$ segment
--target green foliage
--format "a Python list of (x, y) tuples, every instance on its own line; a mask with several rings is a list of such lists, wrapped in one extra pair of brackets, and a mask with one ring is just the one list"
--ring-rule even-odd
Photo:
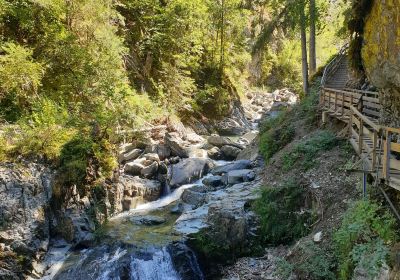
[(319, 153), (323, 151), (327, 151), (333, 148), (338, 145), (339, 141), (333, 133), (329, 131), (323, 131), (319, 132), (312, 137), (306, 140), (302, 141), (296, 145), (288, 152), (284, 154), (283, 159), (283, 166), (284, 170), (290, 170), (297, 162), (302, 169), (307, 170), (313, 167), (317, 163), (316, 158)]
[(263, 156), (267, 161), (272, 158), (273, 155), (293, 140), (295, 135), (295, 129), (290, 125), (284, 124), (277, 127), (271, 129), (261, 134), (260, 141), (260, 151)]
[(0, 108), (2, 108), (2, 115), (5, 119), (13, 121), (18, 117), (18, 113), (29, 109), (32, 102), (37, 96), (38, 89), (41, 84), (42, 75), (44, 70), (41, 64), (33, 61), (32, 57), (33, 51), (13, 43), (6, 43), (1, 48), (4, 54), (0, 56)]
[(273, 188), (264, 188), (261, 193), (261, 197), (257, 199), (253, 205), (253, 209), (260, 216), (260, 235), (264, 244), (287, 244), (305, 235), (310, 231), (308, 227), (312, 222), (313, 216), (309, 210), (302, 211), (309, 199), (307, 191), (301, 186), (294, 182), (290, 181), (279, 187)]
[(309, 240), (308, 241), (300, 243), (298, 250), (301, 255), (301, 261), (295, 264), (294, 270), (296, 271), (296, 275), (301, 275), (303, 279), (318, 279), (323, 280), (336, 279), (334, 258), (330, 252), (323, 249), (313, 242), (314, 241)]
[(62, 147), (60, 158), (59, 176), (59, 180), (64, 185), (68, 187), (76, 185), (83, 195), (86, 191), (83, 186), (92, 183), (102, 175), (106, 177), (112, 175), (112, 171), (116, 168), (117, 165), (114, 154), (114, 146), (106, 139), (97, 139), (82, 133), (77, 135)]
[(392, 215), (375, 203), (367, 200), (362, 200), (356, 202), (346, 213), (339, 229), (334, 233), (334, 242), (339, 265), (339, 273), (340, 279), (347, 279), (351, 278), (353, 270), (358, 266), (366, 270), (371, 279), (375, 277), (388, 255), (388, 248), (384, 245), (394, 241), (396, 237), (395, 226), (395, 221)]

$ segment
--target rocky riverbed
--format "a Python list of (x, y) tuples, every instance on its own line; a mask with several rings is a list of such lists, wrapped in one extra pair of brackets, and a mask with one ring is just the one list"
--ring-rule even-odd
[[(1, 213), (0, 249), (6, 260), (0, 267), (0, 278), (21, 279), (26, 277), (23, 266), (29, 266), (31, 279), (117, 279), (202, 279), (219, 272), (208, 267), (204, 246), (205, 240), (211, 240), (226, 250), (227, 263), (237, 255), (245, 254), (247, 249), (252, 247), (257, 234), (257, 218), (249, 209), (249, 205), (257, 196), (257, 190), (261, 183), (259, 176), (262, 163), (258, 158), (257, 141), (257, 122), (261, 119), (270, 116), (296, 102), (296, 96), (286, 89), (269, 94), (262, 92), (248, 92), (246, 101), (232, 112), (232, 116), (217, 123), (208, 122), (204, 123), (192, 122), (190, 127), (177, 121), (169, 121), (165, 124), (147, 131), (147, 141), (134, 141), (121, 145), (118, 160), (121, 166), (112, 179), (106, 179), (95, 195), (81, 197), (75, 189), (66, 207), (54, 214), (51, 205), (53, 171), (43, 165), (26, 162), (22, 164), (5, 164), (0, 167)], [(96, 230), (95, 222), (106, 222), (100, 230)], [(215, 255), (213, 261), (223, 264), (219, 256)], [(22, 260), (26, 263), (14, 263), (16, 259)]]

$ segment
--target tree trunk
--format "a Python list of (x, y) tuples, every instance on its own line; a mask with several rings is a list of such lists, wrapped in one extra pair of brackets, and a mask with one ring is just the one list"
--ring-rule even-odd
[(300, 9), (300, 18), (301, 38), (302, 59), (302, 69), (303, 85), (303, 89), (305, 94), (308, 94), (308, 69), (307, 52), (307, 48), (306, 27), (306, 19), (305, 14), (304, 7), (303, 5)]
[(225, 25), (225, 0), (222, 0), (221, 3), (221, 29), (220, 34), (221, 32), (220, 41), (220, 49), (221, 47), (220, 53), (221, 51), (220, 64), (221, 81), (222, 83), (222, 79), (224, 70), (224, 54), (225, 50), (224, 45), (224, 35), (225, 29), (224, 31)]
[(316, 7), (315, 0), (310, 0), (309, 8), (310, 18), (310, 32), (309, 53), (309, 59), (310, 75), (314, 74), (316, 71)]

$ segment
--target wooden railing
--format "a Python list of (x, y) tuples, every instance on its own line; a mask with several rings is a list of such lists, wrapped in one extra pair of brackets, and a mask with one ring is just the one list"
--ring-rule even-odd
[(360, 157), (363, 164), (363, 170), (373, 175), (379, 180), (384, 180), (388, 185), (400, 191), (400, 143), (396, 143), (398, 138), (400, 141), (400, 128), (395, 128), (378, 125), (378, 120), (382, 109), (377, 92), (349, 89), (342, 90), (329, 88), (321, 88), (320, 104), (323, 109), (323, 120), (325, 123), (327, 114), (331, 116), (339, 119), (347, 123), (347, 134), (353, 147)]

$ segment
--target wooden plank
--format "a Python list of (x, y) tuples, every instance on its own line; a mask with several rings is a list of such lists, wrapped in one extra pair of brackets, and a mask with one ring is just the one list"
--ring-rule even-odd
[(384, 130), (392, 133), (400, 134), (400, 128), (387, 127), (383, 127)]
[(361, 127), (360, 119), (359, 121), (358, 119), (354, 117), (353, 119), (353, 123), (358, 127), (359, 130)]
[(390, 168), (396, 170), (400, 170), (400, 161), (393, 158), (391, 158), (390, 161)]
[(345, 90), (355, 92), (368, 94), (375, 95), (379, 95), (379, 92), (368, 91), (364, 90), (360, 90), (348, 88), (344, 88)]
[(360, 113), (354, 106), (351, 106), (351, 109), (355, 115), (356, 115), (361, 119), (367, 124), (373, 128), (374, 130), (379, 131), (381, 130), (381, 126), (378, 125), (373, 122), (365, 116)]
[(391, 145), (391, 151), (398, 152), (400, 153), (400, 143), (398, 143), (392, 142)]
[(358, 152), (359, 148), (358, 144), (356, 143), (355, 139), (351, 138), (350, 141), (351, 144), (356, 152)]
[(378, 103), (376, 103), (365, 101), (363, 102), (363, 106), (368, 107), (379, 110), (383, 109), (382, 108), (382, 106)]
[(363, 113), (364, 113), (374, 116), (378, 118), (380, 117), (380, 113), (366, 108), (363, 108)]
[[(351, 137), (353, 137), (358, 140), (359, 138), (359, 134), (353, 129), (355, 128), (351, 128)], [(354, 121), (354, 116), (352, 119), (353, 123)]]
[(367, 102), (371, 103), (380, 104), (379, 99), (376, 98), (366, 97), (365, 96), (362, 98), (363, 102)]

